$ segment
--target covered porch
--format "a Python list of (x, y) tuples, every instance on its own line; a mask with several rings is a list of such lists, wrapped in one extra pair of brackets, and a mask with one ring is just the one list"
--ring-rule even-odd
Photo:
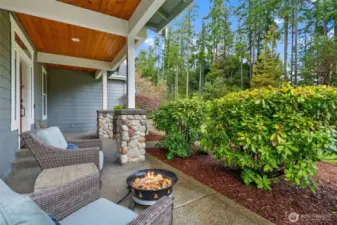
[[(0, 119), (7, 120), (0, 123), (1, 142), (7, 140), (5, 146), (0, 148), (1, 155), (0, 178), (8, 174), (16, 160), (17, 150), (21, 148), (20, 133), (46, 126), (58, 126), (63, 133), (83, 133), (96, 131), (99, 124), (97, 111), (110, 111), (123, 100), (128, 109), (136, 109), (135, 65), (136, 49), (146, 40), (148, 28), (161, 34), (167, 25), (191, 4), (193, 0), (89, 0), (82, 1), (72, 0), (32, 0), (28, 1), (14, 0), (5, 0), (0, 2), (0, 22), (3, 29), (0, 32), (1, 56), (5, 56), (0, 59), (1, 73), (0, 87), (6, 89), (0, 93), (0, 98), (5, 99), (4, 113), (0, 115)], [(100, 138), (112, 137), (112, 128), (109, 127), (108, 135), (101, 134)], [(122, 63), (126, 67), (121, 74)]]
[[(169, 170), (173, 172), (177, 175), (179, 180), (177, 184), (174, 188), (174, 211), (173, 224), (182, 225), (190, 225), (221, 224), (225, 225), (230, 224), (255, 225), (272, 224), (267, 220), (221, 194), (172, 167), (167, 164), (148, 154), (146, 156), (146, 161), (139, 163), (133, 163), (122, 167), (116, 160), (116, 146), (114, 140), (104, 139), (103, 144), (105, 159), (105, 164), (101, 178), (102, 182), (102, 187), (100, 193), (100, 197), (105, 198), (113, 202), (117, 202), (123, 198), (127, 193), (126, 177), (138, 170), (152, 168), (157, 168)], [(5, 181), (16, 191), (20, 193), (31, 193), (34, 189), (34, 183), (41, 170), (39, 167), (15, 171), (10, 174)], [(130, 203), (131, 195), (120, 204), (128, 208)], [(137, 205), (135, 211), (139, 213), (144, 211), (146, 207)], [(76, 135), (79, 137), (88, 138), (81, 135)]]
[[(11, 12), (12, 40), (15, 47), (12, 51), (12, 56), (22, 51), (28, 55), (32, 72), (36, 73), (36, 66), (40, 64), (44, 66), (45, 74), (50, 69), (59, 69), (94, 73), (94, 79), (101, 80), (103, 96), (101, 100), (102, 110), (108, 109), (109, 96), (108, 91), (108, 79), (116, 79), (127, 80), (126, 88), (127, 92), (126, 104), (129, 109), (135, 109), (135, 50), (147, 39), (147, 28), (159, 33), (163, 33), (164, 28), (193, 2), (193, 0), (121, 0), (87, 0), (83, 1), (71, 0), (32, 0), (28, 1), (12, 0), (5, 0), (0, 2), (0, 8)], [(126, 60), (127, 70), (127, 77), (119, 77), (119, 67)], [(34, 99), (30, 99), (33, 104)]]
[[(127, 60), (127, 107), (131, 109), (135, 107), (135, 49), (144, 42), (147, 37), (147, 29), (157, 32), (162, 32), (165, 27), (194, 1), (192, 0), (132, 0), (119, 1), (101, 0), (97, 1), (87, 0), (83, 1), (71, 0), (32, 0), (28, 1), (12, 0), (5, 0), (0, 2), (0, 8), (13, 12), (13, 16), (20, 26), (12, 38), (19, 39), (23, 46), (27, 46), (31, 53), (36, 55), (36, 62), (45, 65), (48, 70), (54, 68), (80, 71), (95, 72), (94, 79), (101, 79), (103, 88), (102, 109), (108, 109), (107, 81), (109, 77), (114, 78), (113, 72), (117, 70), (123, 61)], [(28, 38), (20, 38), (26, 34)]]

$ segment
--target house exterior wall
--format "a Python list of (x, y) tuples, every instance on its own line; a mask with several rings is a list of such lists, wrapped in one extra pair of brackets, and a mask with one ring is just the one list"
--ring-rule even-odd
[[(12, 169), (12, 164), (16, 158), (16, 152), (19, 148), (18, 143), (18, 130), (11, 131), (11, 30), (10, 15), (9, 11), (0, 9), (0, 178), (5, 177)], [(42, 120), (42, 110), (41, 106), (42, 102), (41, 95), (42, 77), (41, 72), (42, 64), (36, 62), (36, 55), (35, 53), (34, 62), (34, 88), (35, 110), (35, 120)], [(32, 125), (32, 129), (34, 129), (35, 125)]]
[[(48, 126), (59, 126), (62, 132), (67, 133), (96, 132), (97, 128), (97, 110), (102, 109), (103, 93), (102, 81), (94, 79), (94, 74), (89, 72), (84, 72), (59, 69), (50, 69), (48, 72)], [(116, 105), (123, 94), (125, 83), (121, 81), (109, 80), (108, 83), (108, 108), (111, 109)]]
[(102, 108), (102, 84), (100, 80), (96, 80), (93, 78), (94, 74), (93, 73), (59, 69), (50, 69), (48, 72), (48, 126), (56, 126), (60, 127), (61, 131), (67, 133), (71, 133), (96, 131), (96, 111)]
[(127, 100), (125, 99), (126, 89), (126, 83), (125, 81), (113, 80), (108, 80), (108, 109), (111, 110), (117, 105), (121, 104), (121, 102)]
[(12, 163), (15, 159), (15, 154), (18, 147), (18, 131), (11, 131), (11, 59), (11, 28), (10, 21), (9, 12), (4, 10), (0, 10), (0, 178), (2, 178), (10, 172), (12, 167)]

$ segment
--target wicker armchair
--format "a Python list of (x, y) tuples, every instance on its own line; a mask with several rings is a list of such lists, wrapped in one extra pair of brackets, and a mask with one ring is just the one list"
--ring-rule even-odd
[(99, 197), (100, 188), (99, 186), (100, 180), (100, 176), (97, 174), (85, 177), (63, 186), (58, 187), (53, 190), (49, 190), (37, 192), (30, 194), (29, 197), (42, 209), (46, 212), (50, 214), (55, 216), (57, 220), (61, 220), (77, 211), (92, 202), (96, 201)]
[(145, 211), (132, 221), (128, 224), (131, 225), (172, 225), (173, 223), (173, 200), (168, 197), (165, 196), (160, 199), (153, 205), (145, 210)]
[(98, 139), (86, 140), (76, 140), (68, 139), (68, 141), (79, 146), (80, 150), (75, 151), (71, 151), (63, 149), (50, 146), (41, 141), (36, 135), (37, 130), (22, 133), (21, 136), (24, 142), (28, 148), (34, 155), (42, 168), (42, 169), (46, 169), (76, 164), (93, 163), (99, 168), (99, 153), (102, 148), (102, 140)]
[[(83, 179), (78, 180), (67, 185), (53, 190), (49, 190), (44, 192), (40, 192), (30, 195), (34, 202), (42, 209), (48, 213), (55, 216), (60, 221), (71, 215), (87, 205), (96, 201), (99, 199), (99, 177), (97, 174)], [(173, 201), (167, 197), (163, 197), (157, 201), (154, 205), (150, 207), (134, 219), (127, 224), (131, 225), (172, 225), (173, 219)], [(106, 224), (112, 225), (113, 221), (106, 220)], [(111, 206), (116, 204), (110, 202)], [(113, 214), (113, 209), (109, 212)], [(114, 215), (117, 217), (121, 215)], [(96, 213), (92, 211), (91, 213)]]

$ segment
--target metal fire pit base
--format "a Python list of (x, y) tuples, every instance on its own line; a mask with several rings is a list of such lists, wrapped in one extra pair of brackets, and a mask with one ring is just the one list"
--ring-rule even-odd
[[(135, 210), (134, 209), (137, 204), (140, 205), (146, 206), (150, 206), (156, 203), (158, 201), (156, 200), (151, 201), (145, 200), (143, 200), (138, 198), (133, 195), (132, 196), (130, 199), (130, 202), (129, 207), (131, 210)], [(175, 199), (174, 198), (173, 194), (171, 194), (167, 197), (170, 197), (171, 199)]]

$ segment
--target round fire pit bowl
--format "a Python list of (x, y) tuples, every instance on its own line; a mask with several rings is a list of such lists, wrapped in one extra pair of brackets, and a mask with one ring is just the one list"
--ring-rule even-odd
[[(172, 197), (173, 186), (177, 183), (178, 179), (176, 175), (172, 172), (167, 170), (161, 169), (144, 169), (146, 170), (141, 170), (134, 173), (129, 176), (128, 177), (126, 181), (128, 186), (132, 192), (132, 197), (135, 202), (142, 205), (150, 205), (154, 204), (157, 200), (164, 196), (167, 196)], [(132, 184), (136, 178), (141, 178), (150, 172), (154, 172), (156, 174), (160, 174), (164, 177), (171, 180), (172, 184), (169, 186), (165, 188), (157, 190), (146, 190), (138, 189), (133, 187)]]

